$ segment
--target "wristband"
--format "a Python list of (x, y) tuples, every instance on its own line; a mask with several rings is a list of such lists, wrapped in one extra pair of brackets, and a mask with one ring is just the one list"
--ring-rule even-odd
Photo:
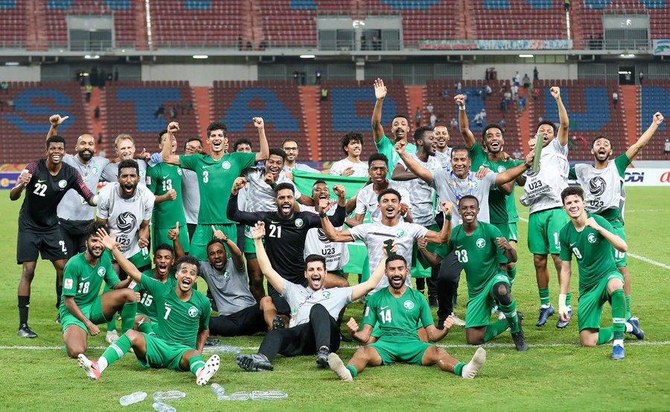
[(464, 105), (463, 106), (459, 106), (459, 110), (461, 111), (465, 111), (466, 109)]
[(452, 219), (452, 215), (450, 214), (445, 214), (445, 220), (447, 221), (451, 221)]
[(524, 162), (524, 167), (525, 165), (526, 169), (530, 169), (533, 165), (532, 163), (528, 164), (530, 163)]
[(559, 312), (561, 308), (566, 308), (567, 306), (566, 304), (567, 294), (559, 294)]
[(327, 216), (326, 212), (321, 211), (320, 213), (319, 211), (319, 217), (322, 218), (326, 218)]

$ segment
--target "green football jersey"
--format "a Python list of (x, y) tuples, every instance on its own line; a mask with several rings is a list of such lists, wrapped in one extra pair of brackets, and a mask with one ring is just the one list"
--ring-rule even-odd
[[(598, 284), (603, 277), (613, 272), (617, 272), (617, 267), (613, 255), (613, 247), (600, 233), (590, 227), (586, 227), (579, 233), (572, 222), (568, 222), (561, 231), (559, 237), (561, 246), (560, 257), (562, 261), (571, 261), (573, 255), (577, 258), (577, 262), (579, 271), (579, 293), (582, 294)], [(611, 232), (613, 231), (611, 224), (604, 218), (598, 215), (592, 214), (588, 214), (589, 217), (593, 217), (600, 226)]]
[[(111, 254), (106, 249), (95, 266), (91, 266), (86, 259), (85, 252), (80, 253), (68, 260), (63, 273), (63, 282), (62, 297), (74, 297), (75, 302), (79, 307), (92, 304), (99, 295), (103, 281), (111, 288), (117, 285), (120, 281), (113, 267)], [(65, 299), (61, 299), (61, 306), (64, 306)]]
[(181, 227), (185, 227), (186, 223), (182, 195), (182, 169), (176, 166), (165, 163), (160, 163), (147, 169), (147, 186), (154, 195), (158, 196), (163, 195), (171, 189), (175, 189), (177, 196), (175, 200), (169, 200), (155, 204), (152, 217), (152, 224), (155, 228), (166, 229), (174, 228), (176, 222), (179, 222)]
[(176, 293), (176, 283), (172, 281), (162, 283), (149, 276), (142, 274), (141, 285), (152, 295), (156, 309), (158, 326), (157, 336), (169, 342), (173, 342), (196, 348), (197, 337), (199, 330), (208, 330), (211, 311), (211, 305), (207, 298), (194, 289), (188, 302), (180, 300)]
[[(138, 308), (137, 312), (147, 317), (153, 322), (157, 322), (157, 310), (154, 298), (150, 291), (139, 284), (133, 281), (131, 285), (134, 291), (140, 293), (140, 300), (138, 303)], [(156, 280), (156, 275), (154, 269), (148, 269), (143, 272), (143, 274)], [(165, 283), (172, 283), (174, 289), (175, 279), (172, 271), (168, 276)]]
[[(514, 197), (514, 189), (511, 194), (507, 194), (500, 189), (497, 185), (492, 185), (489, 194), (489, 205), (490, 223), (499, 224), (518, 222), (518, 214)], [(480, 145), (476, 143), (470, 150), (471, 164), (471, 171), (477, 171), (482, 165), (495, 173), (499, 173), (515, 167), (523, 163), (523, 161), (511, 159), (497, 162), (491, 161)]]
[(433, 318), (428, 304), (424, 296), (414, 289), (407, 288), (401, 297), (397, 298), (392, 295), (387, 287), (368, 297), (367, 304), (362, 323), (373, 326), (378, 323), (381, 333), (381, 337), (405, 337), (413, 339), (418, 339), (417, 331), (418, 327), (426, 327), (433, 324)]
[(496, 237), (502, 237), (501, 232), (493, 225), (479, 221), (475, 231), (469, 235), (464, 232), (462, 225), (458, 225), (452, 230), (452, 234), (447, 246), (447, 253), (454, 251), (466, 274), (469, 298), (477, 296), (494, 276), (500, 273), (504, 273), (501, 269), (500, 265), (507, 262), (504, 251), (496, 245)]
[(230, 224), (235, 223), (227, 218), (226, 211), (232, 188), (235, 179), (240, 176), (243, 170), (255, 164), (255, 153), (234, 152), (223, 156), (219, 161), (213, 160), (209, 155), (197, 154), (186, 156), (180, 156), (180, 163), (181, 167), (195, 171), (198, 176), (200, 199), (201, 199), (198, 220), (198, 224)]
[[(388, 166), (387, 179), (391, 181), (391, 176), (394, 169), (396, 165), (400, 160), (399, 156), (395, 149), (395, 142), (392, 141), (385, 135), (380, 138), (379, 142), (375, 142), (376, 148), (379, 153), (383, 154), (387, 157), (388, 161)], [(405, 152), (408, 154), (416, 154), (416, 145), (412, 143), (408, 143), (405, 147)]]

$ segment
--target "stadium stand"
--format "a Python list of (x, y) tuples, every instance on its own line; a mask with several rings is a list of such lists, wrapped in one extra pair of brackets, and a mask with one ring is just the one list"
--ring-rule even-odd
[(515, 1), (507, 0), (477, 0), (472, 2), (474, 13), (470, 16), (474, 21), (476, 30), (474, 39), (503, 39), (510, 40), (533, 39), (567, 39), (567, 33), (563, 1), (556, 0)]
[(21, 47), (26, 45), (26, 33), (27, 35), (26, 24), (27, 18), (25, 0), (0, 0), (0, 47)]
[[(653, 114), (659, 111), (663, 114), (670, 113), (670, 101), (667, 99), (670, 94), (670, 81), (666, 80), (652, 80), (645, 83), (640, 92), (640, 104), (641, 102), (639, 135), (647, 128), (651, 121)], [(650, 141), (647, 147), (640, 153), (639, 158), (645, 160), (661, 158), (664, 150), (664, 139), (659, 136), (667, 136), (668, 125), (664, 122), (659, 128), (656, 137)]]

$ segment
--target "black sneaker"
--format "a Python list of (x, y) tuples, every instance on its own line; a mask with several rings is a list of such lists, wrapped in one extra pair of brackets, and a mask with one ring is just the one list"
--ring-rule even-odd
[(526, 342), (525, 343), (525, 338), (522, 327), (523, 315), (521, 312), (517, 312), (517, 314), (519, 325), (519, 332), (511, 334), (516, 347), (517, 351), (528, 351), (528, 346)]
[(27, 324), (23, 324), (22, 326), (21, 324), (18, 330), (17, 336), (23, 338), (36, 338), (39, 336), (34, 332), (33, 332)]
[(273, 320), (272, 325), (272, 329), (284, 329), (285, 327), (285, 325), (283, 319), (281, 315), (276, 315)]
[(238, 355), (236, 358), (236, 362), (239, 367), (247, 371), (252, 372), (273, 371), (273, 366), (266, 356), (262, 354), (258, 353), (257, 354), (245, 355)]
[(537, 327), (541, 327), (545, 325), (549, 317), (554, 315), (555, 312), (553, 307), (551, 306), (547, 306), (549, 307), (541, 307), (539, 311), (539, 316), (538, 320), (536, 324)]
[(328, 356), (330, 353), (329, 347), (323, 346), (321, 347), (320, 347), (317, 353), (316, 360), (317, 367), (323, 369), (328, 368)]
[(61, 324), (60, 314), (58, 314), (55, 320), (55, 321), (57, 324)]
[(573, 313), (572, 309), (570, 308), (568, 312), (568, 320), (566, 321), (561, 320), (559, 316), (559, 318), (557, 321), (556, 326), (558, 329), (562, 329), (566, 328), (569, 324), (570, 323), (570, 319)]

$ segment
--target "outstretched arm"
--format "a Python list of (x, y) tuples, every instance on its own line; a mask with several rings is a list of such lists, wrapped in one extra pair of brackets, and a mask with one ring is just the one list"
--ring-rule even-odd
[(378, 285), (385, 273), (386, 260), (387, 258), (386, 249), (384, 249), (384, 257), (380, 261), (378, 265), (368, 280), (362, 283), (355, 285), (352, 289), (352, 293), (351, 300), (355, 301), (359, 299), (374, 289)]
[(260, 150), (256, 154), (255, 161), (261, 161), (265, 160), (269, 158), (269, 146), (267, 138), (265, 133), (264, 124), (263, 118), (259, 117), (254, 117), (253, 119), (254, 125), (258, 131), (260, 146)]
[(475, 138), (472, 132), (469, 127), (469, 121), (467, 115), (465, 104), (465, 95), (459, 94), (454, 97), (454, 99), (457, 104), (459, 108), (459, 128), (460, 132), (463, 137), (465, 142), (465, 146), (470, 149), (474, 146), (475, 142)]
[(372, 133), (376, 144), (379, 140), (384, 136), (384, 131), (383, 127), (381, 123), (382, 115), (382, 109), (383, 103), (387, 93), (387, 89), (384, 84), (383, 80), (378, 78), (374, 82), (374, 88), (376, 100), (372, 115), (371, 121)]
[(141, 278), (142, 274), (122, 253), (118, 247), (118, 243), (116, 242), (116, 238), (111, 236), (104, 228), (100, 228), (97, 233), (101, 238), (103, 245), (110, 251), (122, 270), (131, 278), (138, 283), (141, 283)]
[(437, 243), (442, 244), (448, 242), (451, 235), (451, 229), (452, 205), (449, 201), (445, 201), (442, 205), (444, 216), (444, 223), (439, 233), (430, 230), (426, 233), (425, 238), (428, 242), (433, 243)]
[(557, 137), (561, 145), (565, 146), (568, 142), (569, 120), (567, 111), (562, 101), (559, 87), (554, 86), (550, 88), (550, 92), (552, 96), (556, 101), (558, 108), (559, 120), (560, 124)]
[(161, 155), (163, 162), (174, 165), (180, 165), (180, 156), (175, 154), (171, 154), (172, 148), (171, 140), (175, 138), (174, 134), (179, 130), (179, 122), (169, 122), (167, 129), (168, 132), (163, 136), (161, 143), (162, 143), (162, 148)]
[(282, 294), (284, 287), (284, 279), (273, 269), (270, 261), (263, 244), (262, 239), (265, 235), (265, 227), (264, 223), (259, 221), (252, 230), (252, 235), (256, 249), (257, 258), (261, 271), (268, 281), (278, 293)]
[(425, 181), (428, 185), (432, 185), (433, 179), (432, 173), (409, 156), (405, 151), (406, 141), (402, 140), (396, 142), (395, 147), (396, 151), (409, 170), (415, 175)]
[(69, 118), (69, 116), (66, 116), (62, 117), (58, 114), (53, 114), (55, 115), (50, 116), (49, 120), (50, 124), (50, 128), (46, 136), (46, 139), (50, 139), (48, 138), (58, 135), (58, 128), (63, 122)]
[(632, 161), (636, 156), (642, 148), (644, 148), (653, 136), (660, 125), (664, 121), (664, 117), (660, 112), (656, 112), (653, 117), (652, 122), (648, 128), (633, 145), (630, 146), (626, 152), (628, 159)]
[(243, 254), (235, 242), (225, 235), (222, 231), (217, 229), (212, 224), (213, 237), (222, 241), (229, 249), (232, 256), (233, 262), (236, 268), (243, 270), (245, 266), (244, 261)]
[(520, 176), (525, 172), (532, 167), (533, 163), (534, 155), (534, 151), (530, 151), (526, 157), (524, 163), (518, 165), (510, 169), (504, 171), (497, 174), (495, 181), (496, 185), (500, 186), (513, 181), (519, 176)]

